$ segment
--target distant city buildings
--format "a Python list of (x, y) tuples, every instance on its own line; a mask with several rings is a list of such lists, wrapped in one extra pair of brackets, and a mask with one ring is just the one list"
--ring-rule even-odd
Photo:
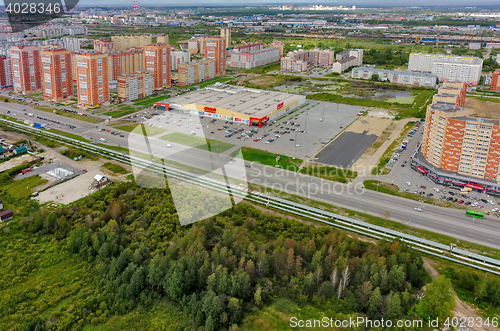
[(493, 73), (492, 78), (490, 89), (490, 91), (495, 92), (500, 92), (500, 69), (496, 69)]
[(76, 75), (78, 91), (78, 105), (82, 107), (85, 106), (97, 106), (109, 101), (109, 99), (108, 54), (93, 50), (88, 50), (75, 55), (76, 65)]
[(58, 101), (73, 97), (73, 87), (71, 61), (71, 52), (61, 47), (55, 46), (50, 47), (48, 46), (41, 51), (41, 57), (42, 77), (44, 98), (49, 99), (54, 101)]
[(131, 101), (146, 97), (152, 95), (154, 91), (154, 73), (145, 71), (141, 71), (135, 73), (127, 74), (117, 77), (117, 83), (118, 99), (121, 101)]
[(408, 68), (410, 71), (427, 72), (437, 75), (441, 81), (457, 81), (464, 82), (470, 85), (478, 85), (483, 65), (483, 60), (476, 57), (467, 57), (447, 55), (437, 54), (411, 53), (410, 55)]
[(423, 73), (402, 71), (394, 71), (382, 69), (378, 69), (366, 67), (357, 67), (352, 69), (351, 77), (357, 79), (372, 79), (377, 74), (380, 81), (388, 81), (391, 83), (410, 85), (424, 86), (429, 87), (435, 87), (438, 79), (437, 75), (427, 73)]
[(133, 47), (138, 48), (142, 48), (145, 46), (152, 44), (152, 36), (135, 35), (130, 36), (112, 36), (111, 39), (114, 43), (114, 51), (124, 51), (128, 49)]
[(204, 60), (195, 61), (188, 63), (182, 63), (178, 65), (178, 85), (184, 86), (189, 85), (196, 84), (216, 77), (216, 63), (215, 59), (202, 59)]
[(234, 68), (239, 68), (248, 69), (253, 68), (271, 63), (276, 62), (280, 60), (280, 49), (276, 47), (263, 48), (263, 43), (258, 43), (256, 44), (247, 45), (235, 47), (231, 53), (230, 62), (230, 66)]
[(206, 37), (205, 40), (205, 45), (204, 49), (205, 57), (209, 59), (215, 59), (215, 75), (217, 76), (225, 74), (226, 68), (226, 39), (219, 37)]
[(31, 93), (40, 91), (42, 88), (40, 54), (38, 47), (34, 46), (17, 46), (10, 49), (10, 54), (12, 69), (14, 91), (22, 93)]
[(226, 43), (226, 47), (230, 47), (231, 45), (231, 28), (229, 27), (221, 27), (220, 33), (220, 37), (224, 38)]
[(167, 88), (171, 86), (171, 49), (170, 45), (164, 44), (158, 44), (148, 45), (144, 47), (144, 59), (145, 63), (144, 68), (145, 70), (154, 74), (154, 86), (155, 90), (159, 90)]

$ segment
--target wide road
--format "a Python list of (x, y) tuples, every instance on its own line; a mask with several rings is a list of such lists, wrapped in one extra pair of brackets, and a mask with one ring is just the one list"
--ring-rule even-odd
[[(348, 209), (390, 219), (413, 227), (427, 230), (446, 235), (462, 240), (466, 240), (494, 248), (500, 249), (500, 219), (490, 215), (481, 220), (466, 217), (464, 210), (452, 209), (421, 203), (411, 200), (364, 189), (360, 186), (356, 187), (326, 180), (320, 178), (307, 176), (253, 163), (251, 168), (246, 168), (248, 182), (284, 192), (327, 203)], [(184, 147), (172, 145), (172, 149), (168, 151), (171, 160), (183, 163), (206, 171), (210, 171), (229, 162), (231, 158), (223, 155), (219, 155), (196, 149), (186, 152)], [(95, 139), (105, 134), (89, 128), (89, 123), (39, 111), (29, 109), (30, 113), (47, 115), (64, 123), (70, 123), (77, 126), (77, 130), (64, 130), (69, 132), (80, 133), (87, 138), (91, 137)], [(123, 138), (106, 133), (104, 137), (113, 145), (128, 146), (128, 134)], [(165, 142), (150, 138), (151, 150), (157, 152), (165, 148)], [(0, 110), (18, 108), (28, 108), (28, 105), (0, 104)], [(147, 152), (138, 145), (132, 147), (142, 153)], [(421, 207), (423, 212), (414, 211), (415, 207)], [(17, 110), (17, 118), (23, 117)], [(413, 234), (418, 236), (418, 230)]]

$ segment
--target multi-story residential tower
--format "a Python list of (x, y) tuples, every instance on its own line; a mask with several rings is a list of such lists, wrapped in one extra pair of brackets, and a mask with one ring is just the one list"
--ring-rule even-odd
[(146, 97), (152, 95), (154, 88), (154, 74), (151, 72), (142, 71), (135, 73), (122, 75), (117, 78), (118, 96), (119, 100), (128, 100), (130, 101)]
[(111, 38), (114, 42), (114, 51), (124, 51), (130, 48), (134, 47), (138, 48), (142, 48), (145, 46), (152, 44), (152, 37), (150, 36), (132, 35), (134, 36), (112, 36)]
[(171, 68), (172, 70), (176, 70), (178, 69), (178, 65), (184, 63), (189, 63), (191, 58), (191, 55), (189, 51), (179, 50), (181, 51), (171, 51)]
[(144, 70), (144, 49), (140, 48), (130, 48), (129, 50), (121, 52), (117, 52), (109, 53), (108, 59), (109, 77), (109, 81), (116, 81), (118, 76), (138, 72)]
[(14, 92), (31, 93), (40, 91), (42, 87), (40, 57), (40, 53), (38, 47), (34, 46), (15, 46), (10, 49), (10, 53), (12, 69)]
[(94, 50), (101, 51), (99, 52), (105, 53), (109, 53), (114, 52), (114, 41), (104, 38), (100, 38), (102, 39), (94, 39), (93, 42), (94, 46)]
[(54, 101), (59, 101), (69, 97), (69, 98), (73, 97), (73, 87), (71, 61), (71, 52), (61, 47), (53, 46), (55, 47), (45, 47), (41, 52), (42, 77), (44, 98), (53, 100)]
[(328, 50), (313, 49), (309, 51), (309, 63), (313, 65), (319, 65), (325, 67), (327, 67), (333, 65), (335, 59), (334, 55), (334, 51)]
[(221, 27), (220, 36), (220, 37), (224, 38), (226, 43), (226, 47), (230, 47), (231, 45), (231, 28), (229, 27)]
[(160, 90), (171, 86), (171, 50), (170, 45), (164, 44), (152, 44), (154, 45), (144, 46), (144, 70), (154, 73), (154, 82), (155, 90)]
[(284, 43), (280, 41), (276, 40), (273, 40), (273, 47), (278, 47), (280, 50), (280, 58), (283, 57), (284, 53)]
[(429, 72), (438, 76), (441, 81), (455, 81), (464, 82), (471, 85), (478, 85), (483, 65), (483, 60), (476, 57), (467, 57), (448, 55), (438, 54), (410, 53), (408, 68), (410, 71)]
[(4, 55), (0, 55), (0, 87), (5, 87), (14, 85), (13, 84), (12, 71), (11, 58)]
[(79, 106), (96, 106), (109, 101), (109, 89), (108, 66), (108, 55), (95, 50), (93, 51), (86, 51), (75, 55), (76, 65), (76, 72), (78, 91), (78, 102)]
[(192, 63), (183, 63), (178, 65), (178, 77), (179, 75), (178, 84), (183, 86), (195, 84), (215, 77), (215, 59), (203, 59), (203, 60), (191, 62)]
[(218, 37), (206, 37), (205, 40), (205, 57), (211, 59), (215, 59), (216, 71), (215, 70), (216, 76), (222, 75), (220, 74), (225, 74), (226, 64), (226, 42), (224, 38)]
[(493, 73), (492, 78), (490, 90), (493, 92), (500, 92), (500, 69), (496, 69)]
[(158, 34), (157, 37), (156, 43), (160, 43), (169, 44), (169, 36), (164, 34)]

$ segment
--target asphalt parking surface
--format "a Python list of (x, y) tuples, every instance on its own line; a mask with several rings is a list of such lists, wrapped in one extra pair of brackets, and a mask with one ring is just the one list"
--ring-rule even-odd
[(342, 133), (339, 137), (324, 149), (317, 155), (317, 162), (346, 169), (351, 167), (365, 152), (375, 141), (379, 136), (372, 134), (368, 134), (368, 131), (364, 131), (363, 133), (347, 132)]

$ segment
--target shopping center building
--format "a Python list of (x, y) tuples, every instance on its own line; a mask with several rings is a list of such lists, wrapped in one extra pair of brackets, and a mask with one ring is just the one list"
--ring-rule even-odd
[(189, 93), (174, 97), (156, 104), (158, 109), (166, 109), (165, 105), (168, 103), (170, 110), (175, 110), (182, 111), (222, 120), (242, 123), (253, 126), (259, 126), (266, 125), (268, 121), (276, 119), (305, 104), (306, 100), (305, 96), (263, 90), (253, 89), (217, 83), (215, 84)]

